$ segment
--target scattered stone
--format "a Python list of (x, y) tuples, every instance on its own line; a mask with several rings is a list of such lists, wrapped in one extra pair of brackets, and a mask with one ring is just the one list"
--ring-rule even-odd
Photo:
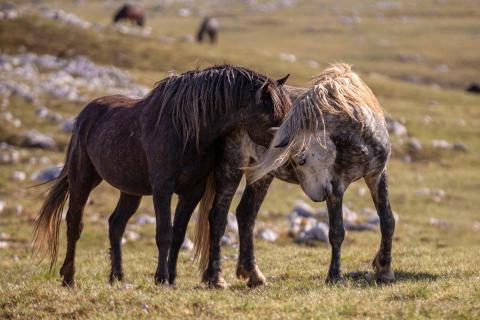
[(365, 196), (368, 192), (368, 189), (364, 187), (360, 187), (359, 189), (358, 187), (356, 194), (361, 197)]
[(416, 152), (421, 152), (423, 149), (423, 147), (420, 141), (416, 138), (412, 137), (413, 138), (410, 138), (407, 144), (408, 149), (413, 152), (418, 153)]
[[(108, 94), (120, 94), (142, 96), (149, 92), (149, 88), (133, 83), (132, 79), (129, 74), (117, 68), (110, 66), (101, 66), (97, 65), (87, 58), (82, 56), (78, 56), (68, 59), (64, 59), (49, 55), (39, 55), (31, 53), (16, 55), (0, 54), (0, 70), (5, 74), (7, 79), (15, 79), (0, 82), (0, 96), (7, 97), (13, 95), (21, 97), (28, 102), (38, 104), (38, 99), (45, 95), (49, 95), (71, 101), (87, 101), (90, 97), (81, 95), (80, 92), (98, 92), (99, 88), (106, 89)], [(45, 108), (38, 108), (37, 115), (57, 122), (62, 121), (62, 116), (51, 112)]]
[(392, 116), (387, 115), (386, 118), (387, 129), (390, 134), (393, 134), (397, 136), (406, 136), (408, 132), (405, 126), (396, 120), (391, 117)]
[(4, 142), (0, 142), (0, 164), (16, 164), (19, 162), (20, 158), (20, 153), (18, 150), (14, 149), (14, 147)]
[(446, 227), (450, 226), (450, 223), (446, 220), (433, 217), (432, 216), (429, 220), (429, 224), (435, 226)]
[(288, 53), (280, 53), (279, 56), (280, 60), (285, 61), (292, 63), (296, 62), (297, 60), (296, 56), (294, 54)]
[(23, 206), (20, 204), (16, 204), (15, 207), (15, 212), (17, 216), (21, 215), (23, 212)]
[(23, 133), (23, 147), (34, 148), (48, 149), (51, 150), (56, 149), (56, 143), (53, 138), (47, 135), (39, 133), (35, 131), (30, 131)]
[(69, 119), (65, 120), (61, 126), (63, 131), (67, 133), (69, 133), (73, 131), (75, 125), (76, 119), (74, 118)]
[(11, 176), (12, 180), (17, 181), (24, 181), (26, 178), (26, 173), (22, 171), (14, 171)]
[(227, 232), (222, 236), (221, 241), (221, 246), (231, 246), (235, 244), (236, 242), (236, 238), (231, 233)]
[(235, 233), (238, 234), (238, 225), (236, 217), (233, 213), (229, 212), (227, 218), (228, 221), (227, 226), (227, 231), (230, 231)]
[(449, 68), (448, 65), (444, 64), (440, 64), (442, 65), (439, 65), (434, 69), (438, 72), (443, 73), (447, 73), (449, 72)]
[(191, 15), (192, 13), (191, 9), (187, 8), (180, 8), (177, 13), (180, 17), (187, 17)]
[(4, 211), (6, 207), (6, 203), (4, 201), (0, 200), (0, 214), (4, 212), (2, 211)]
[(9, 242), (5, 241), (0, 241), (0, 249), (5, 249), (9, 247), (10, 246)]
[(260, 231), (259, 230), (257, 237), (262, 240), (273, 242), (277, 240), (279, 236), (278, 233), (270, 229), (264, 229)]
[(460, 142), (456, 142), (452, 145), (452, 149), (456, 151), (467, 152), (468, 150), (466, 146), (463, 142), (459, 141)]
[(445, 197), (446, 193), (444, 190), (440, 189), (435, 189), (423, 188), (416, 191), (416, 193), (417, 196), (431, 196), (432, 198), (435, 202), (439, 202)]
[(320, 64), (317, 61), (313, 60), (308, 60), (307, 63), (311, 68), (315, 69), (319, 68)]
[(136, 241), (140, 239), (140, 234), (134, 231), (128, 230), (125, 233), (125, 238), (129, 241)]
[(136, 223), (141, 225), (150, 224), (156, 224), (156, 218), (153, 216), (145, 214), (140, 214), (142, 215), (137, 216), (136, 221)]
[(40, 171), (34, 172), (31, 176), (31, 180), (41, 182), (47, 182), (52, 180), (58, 177), (62, 169), (63, 165), (64, 164), (60, 164), (56, 166), (52, 166)]
[(41, 9), (40, 13), (45, 17), (50, 19), (62, 21), (68, 24), (70, 24), (86, 29), (91, 27), (91, 23), (82, 19), (76, 15), (75, 14), (66, 12), (60, 9), (52, 9), (45, 7)]
[(194, 246), (193, 242), (186, 236), (181, 246), (181, 249), (184, 250), (190, 251), (193, 250)]
[(328, 225), (324, 222), (318, 222), (311, 228), (302, 232), (295, 237), (294, 241), (298, 243), (302, 243), (311, 244), (317, 241), (324, 242), (328, 242), (328, 233), (329, 229)]
[(432, 142), (432, 146), (435, 148), (442, 149), (446, 150), (451, 148), (451, 144), (448, 141), (444, 140), (433, 140)]

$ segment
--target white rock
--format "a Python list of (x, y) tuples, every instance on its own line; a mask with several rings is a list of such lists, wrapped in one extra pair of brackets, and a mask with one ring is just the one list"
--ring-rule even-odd
[(444, 140), (434, 140), (432, 141), (432, 145), (434, 148), (443, 149), (450, 149), (451, 147), (451, 145), (448, 141)]
[(270, 229), (265, 229), (260, 231), (259, 230), (257, 237), (262, 240), (273, 242), (277, 240), (279, 236), (278, 233)]
[(24, 181), (26, 178), (26, 173), (22, 171), (14, 171), (11, 176), (12, 180), (17, 181)]
[(51, 137), (45, 134), (42, 134), (35, 131), (29, 131), (22, 134), (24, 138), (23, 144), (24, 142), (25, 147), (35, 148), (48, 149), (54, 149), (56, 148), (56, 144), (55, 140)]
[(194, 246), (193, 242), (187, 237), (186, 236), (181, 246), (181, 249), (184, 250), (190, 251), (193, 250)]
[(40, 182), (45, 182), (50, 181), (58, 177), (62, 169), (62, 165), (58, 165), (56, 166), (52, 166), (42, 170), (34, 172), (31, 176), (31, 180), (37, 181)]
[(288, 53), (280, 53), (279, 56), (280, 60), (285, 61), (292, 63), (296, 62), (297, 60), (296, 56), (294, 54)]
[(327, 224), (323, 222), (318, 222), (314, 227), (310, 229), (300, 233), (296, 238), (295, 236), (295, 242), (302, 243), (308, 243), (316, 241), (327, 242), (328, 242), (328, 234), (329, 228)]
[(0, 201), (0, 214), (3, 213), (4, 209), (5, 211), (6, 206), (6, 202), (5, 202), (1, 200)]
[(140, 214), (142, 215), (137, 216), (136, 221), (136, 223), (141, 225), (148, 224), (156, 224), (156, 218), (153, 216), (145, 214)]
[(422, 151), (423, 147), (420, 141), (416, 138), (413, 137), (409, 139), (408, 143), (408, 147), (411, 151), (415, 152), (419, 152)]
[(227, 231), (231, 231), (237, 233), (238, 233), (238, 225), (236, 217), (233, 213), (229, 212), (227, 218), (228, 222), (227, 227)]
[(137, 232), (129, 230), (128, 229), (125, 233), (125, 238), (129, 241), (136, 241), (140, 239), (140, 234), (137, 233)]

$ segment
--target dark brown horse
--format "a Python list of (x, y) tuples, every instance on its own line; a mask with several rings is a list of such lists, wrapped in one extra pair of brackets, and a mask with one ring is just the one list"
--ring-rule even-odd
[[(67, 153), (65, 165), (48, 194), (36, 222), (34, 244), (35, 251), (46, 249), (51, 258), (51, 268), (55, 263), (58, 251), (59, 230), (63, 207), (69, 194), (69, 205), (67, 215), (67, 254), (61, 270), (64, 286), (74, 286), (74, 265), (76, 245), (83, 227), (82, 219), (84, 206), (91, 191), (103, 180), (120, 190), (121, 195), (116, 208), (109, 220), (109, 232), (112, 267), (110, 281), (123, 278), (120, 243), (127, 222), (137, 209), (143, 195), (153, 194), (156, 222), (156, 241), (159, 253), (155, 279), (157, 283), (174, 282), (177, 254), (185, 235), (187, 224), (194, 209), (203, 196), (207, 178), (214, 165), (215, 155), (224, 138), (236, 130), (245, 130), (254, 141), (261, 144), (266, 128), (280, 122), (291, 103), (283, 88), (283, 80), (273, 81), (263, 75), (248, 69), (229, 65), (223, 65), (171, 76), (159, 82), (149, 95), (142, 99), (132, 99), (121, 96), (110, 96), (97, 99), (88, 104), (78, 116)], [(179, 198), (172, 229), (170, 206), (172, 194), (177, 193)]]
[(130, 4), (124, 4), (123, 6), (118, 9), (113, 18), (113, 22), (116, 23), (121, 20), (129, 20), (133, 23), (137, 24), (139, 26), (144, 26), (145, 22), (145, 12), (143, 8), (139, 6)]
[(220, 25), (218, 20), (215, 18), (209, 17), (205, 17), (202, 21), (199, 28), (197, 32), (197, 40), (199, 43), (203, 42), (204, 37), (207, 36), (209, 37), (210, 44), (213, 44), (217, 42), (218, 38), (218, 34)]

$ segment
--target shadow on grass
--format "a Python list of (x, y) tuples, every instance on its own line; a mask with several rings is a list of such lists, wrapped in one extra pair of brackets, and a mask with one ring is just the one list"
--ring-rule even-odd
[(373, 273), (366, 271), (351, 272), (344, 275), (345, 279), (357, 285), (364, 286), (376, 286), (393, 285), (396, 283), (410, 281), (435, 281), (441, 278), (441, 275), (425, 272), (414, 272), (408, 271), (394, 270), (395, 276), (395, 280), (392, 282), (384, 283), (380, 283), (376, 281)]

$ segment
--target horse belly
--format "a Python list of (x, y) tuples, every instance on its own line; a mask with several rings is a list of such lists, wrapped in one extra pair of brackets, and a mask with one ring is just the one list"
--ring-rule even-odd
[(87, 149), (88, 154), (98, 174), (111, 185), (125, 193), (139, 195), (150, 195), (152, 192), (148, 171), (148, 167), (144, 151), (139, 140), (138, 133), (133, 131), (129, 132), (119, 127), (114, 130), (109, 130), (103, 131), (101, 135), (95, 135), (95, 139), (90, 139)]

